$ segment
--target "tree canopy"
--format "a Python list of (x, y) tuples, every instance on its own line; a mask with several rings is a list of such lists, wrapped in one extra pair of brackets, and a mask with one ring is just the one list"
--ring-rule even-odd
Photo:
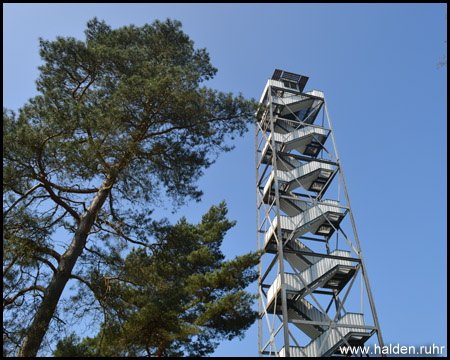
[[(162, 193), (172, 199), (175, 208), (192, 200), (199, 201), (203, 192), (195, 184), (220, 152), (232, 150), (228, 140), (243, 135), (256, 110), (255, 101), (206, 87), (201, 84), (215, 76), (217, 69), (211, 65), (207, 49), (195, 49), (193, 41), (182, 31), (180, 22), (168, 20), (138, 27), (131, 25), (116, 29), (95, 18), (87, 23), (86, 40), (59, 37), (54, 41), (40, 39), (40, 54), (44, 64), (39, 67), (40, 75), (36, 82), (38, 95), (32, 98), (17, 113), (3, 108), (3, 263), (4, 355), (36, 356), (48, 331), (55, 333), (69, 325), (63, 314), (72, 313), (72, 321), (92, 312), (94, 304), (73, 308), (73, 299), (60, 298), (68, 282), (90, 291), (97, 305), (105, 306), (104, 293), (99, 286), (125, 272), (132, 280), (135, 275), (129, 268), (138, 261), (148, 262), (148, 270), (161, 265), (153, 264), (155, 252), (162, 250), (156, 246), (154, 222), (151, 218), (152, 209), (160, 203)], [(124, 284), (120, 288), (124, 295), (134, 299), (133, 291), (151, 291)], [(121, 255), (130, 243), (137, 248), (123, 261)], [(137, 314), (143, 314), (152, 307), (149, 302)], [(182, 221), (178, 226), (190, 227)]]
[(253, 269), (260, 257), (255, 253), (246, 254), (226, 262), (220, 248), (225, 234), (235, 223), (226, 218), (227, 211), (224, 202), (218, 206), (213, 206), (198, 225), (189, 224), (184, 217), (176, 225), (172, 226), (165, 222), (155, 222), (152, 232), (156, 240), (154, 252), (142, 247), (130, 252), (124, 261), (120, 276), (109, 278), (106, 284), (101, 283), (98, 291), (104, 294), (104, 307), (108, 314), (100, 332), (95, 338), (86, 338), (79, 343), (73, 335), (58, 343), (56, 356), (131, 356), (178, 356), (182, 355), (195, 356), (202, 356), (213, 351), (220, 339), (231, 339), (242, 334), (256, 319), (257, 313), (251, 307), (254, 297), (245, 291), (248, 284), (256, 280), (258, 273)]

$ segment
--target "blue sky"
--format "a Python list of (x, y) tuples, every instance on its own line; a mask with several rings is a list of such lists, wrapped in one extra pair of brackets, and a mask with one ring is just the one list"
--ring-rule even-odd
[[(15, 110), (36, 94), (34, 82), (38, 76), (38, 37), (53, 40), (59, 35), (83, 39), (87, 20), (96, 16), (115, 28), (131, 24), (138, 26), (167, 18), (181, 20), (184, 30), (194, 41), (196, 47), (206, 47), (219, 74), (207, 85), (258, 99), (275, 68), (310, 76), (305, 91), (316, 89), (324, 91), (333, 127), (385, 343), (416, 346), (434, 344), (447, 346), (447, 155), (447, 68), (436, 68), (441, 56), (446, 55), (447, 4), (143, 4), (3, 4), (3, 106)], [(181, 208), (172, 220), (183, 215), (196, 223), (210, 206), (226, 198), (229, 208), (229, 217), (238, 221), (225, 240), (224, 251), (230, 258), (256, 249), (255, 177), (254, 130), (252, 126), (245, 136), (235, 141), (236, 150), (220, 156), (198, 184), (205, 192), (202, 202)], [(221, 343), (214, 356), (256, 356), (258, 345), (256, 323), (247, 333), (245, 339)], [(171, 216), (168, 208), (155, 214)]]

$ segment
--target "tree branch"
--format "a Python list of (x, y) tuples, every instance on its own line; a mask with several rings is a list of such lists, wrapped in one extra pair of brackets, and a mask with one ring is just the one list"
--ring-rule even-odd
[(118, 276), (113, 276), (109, 277), (105, 277), (105, 283), (107, 283), (109, 287), (109, 281), (112, 280), (118, 280), (127, 283), (129, 283), (136, 286), (141, 286), (144, 284), (140, 284), (130, 280), (123, 279)]
[[(104, 159), (98, 151), (95, 151), (95, 153), (100, 163), (104, 168), (106, 171), (110, 171), (111, 167), (110, 166)], [(88, 136), (88, 140), (91, 146), (92, 146), (95, 148), (93, 139), (92, 134), (89, 128), (86, 128), (86, 132)]]
[(85, 279), (77, 275), (72, 274), (69, 278), (76, 279), (85, 284), (94, 294), (95, 298), (99, 300), (103, 298), (96, 292), (96, 291), (92, 285)]
[[(11, 268), (15, 263), (19, 257), (19, 254), (16, 253), (16, 254), (12, 260), (11, 259), (10, 265), (9, 263), (3, 271), (3, 279), (5, 276)], [(2, 261), (5, 261), (5, 257), (3, 258), (4, 260)]]
[(53, 249), (38, 245), (33, 240), (26, 238), (23, 239), (23, 240), (26, 244), (30, 245), (33, 249), (41, 253), (49, 255), (56, 259), (58, 262), (59, 263), (61, 259), (61, 255)]
[(42, 184), (38, 183), (40, 184), (38, 184), (34, 186), (26, 192), (9, 207), (3, 214), (3, 218), (5, 218), (8, 212), (19, 202), (26, 197), (36, 189), (42, 186)]
[(78, 97), (77, 101), (80, 101), (83, 96), (84, 95), (86, 91), (91, 85), (95, 80), (95, 76), (93, 75), (91, 80), (88, 84), (83, 90), (79, 97)]
[(80, 223), (81, 217), (72, 207), (71, 208), (68, 204), (61, 200), (61, 198), (55, 194), (51, 188), (51, 187), (47, 180), (43, 178), (40, 179), (43, 183), (44, 188), (46, 189), (52, 199), (56, 203), (60, 205), (65, 209)]
[(50, 224), (47, 226), (50, 228), (52, 227), (62, 219), (64, 218), (67, 213), (67, 209), (60, 217), (55, 220)]
[(50, 267), (54, 274), (55, 273), (56, 275), (57, 270), (55, 266), (48, 260), (44, 258), (34, 255), (33, 254), (33, 258), (34, 258), (44, 263)]
[(7, 306), (14, 302), (18, 297), (22, 296), (26, 293), (33, 290), (37, 290), (42, 292), (43, 293), (45, 292), (45, 288), (39, 285), (36, 285), (23, 289), (11, 298), (9, 298), (3, 299), (3, 310)]
[(115, 225), (103, 219), (100, 218), (97, 220), (107, 225), (112, 228), (115, 232), (110, 231), (101, 227), (101, 226), (97, 225), (102, 230), (111, 234), (114, 235), (121, 237), (127, 241), (139, 245), (149, 248), (154, 251), (154, 247), (159, 245), (161, 245), (157, 243), (153, 244), (148, 244), (132, 239), (128, 236), (127, 236)]
[(89, 77), (92, 74), (88, 72), (87, 76), (80, 82), (78, 82), (78, 86), (73, 90), (72, 94), (72, 98), (75, 99), (76, 99), (75, 94), (77, 91), (81, 86)]
[(58, 204), (65, 208), (78, 222), (81, 220), (81, 216), (73, 209), (67, 204), (58, 197), (53, 191), (49, 182), (46, 178), (46, 174), (42, 162), (42, 156), (44, 147), (47, 142), (51, 139), (55, 137), (59, 136), (65, 132), (65, 129), (56, 134), (51, 135), (46, 138), (42, 143), (38, 151), (38, 166), (41, 173), (42, 177), (38, 177), (38, 180), (40, 180), (52, 199)]
[(70, 188), (58, 185), (46, 180), (48, 183), (50, 185), (56, 189), (62, 192), (78, 193), (82, 194), (95, 193), (99, 191), (99, 188), (83, 189), (78, 189)]
[(241, 115), (237, 115), (225, 117), (219, 117), (211, 119), (205, 121), (201, 121), (190, 125), (180, 126), (175, 126), (171, 128), (157, 132), (154, 132), (147, 135), (142, 138), (142, 140), (144, 140), (150, 138), (154, 136), (165, 134), (171, 132), (175, 130), (189, 129), (197, 126), (202, 124), (209, 123), (217, 121), (220, 121), (231, 120), (235, 118), (244, 116), (248, 116), (249, 115), (242, 114)]

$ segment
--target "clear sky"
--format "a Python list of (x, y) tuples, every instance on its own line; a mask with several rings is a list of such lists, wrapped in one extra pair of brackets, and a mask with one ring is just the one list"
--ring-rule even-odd
[[(86, 23), (95, 16), (115, 28), (131, 24), (138, 26), (167, 18), (181, 20), (184, 30), (194, 41), (196, 47), (206, 47), (219, 74), (207, 85), (258, 99), (275, 67), (311, 77), (305, 91), (316, 89), (324, 91), (333, 127), (385, 343), (396, 345), (447, 345), (447, 154), (447, 68), (437, 68), (440, 57), (447, 54), (447, 4), (134, 4), (3, 4), (3, 106), (15, 110), (36, 94), (35, 86), (40, 60), (38, 52), (38, 37), (53, 40), (58, 36), (72, 36), (83, 40)], [(226, 198), (230, 218), (239, 222), (225, 238), (224, 251), (229, 258), (256, 249), (255, 173), (254, 128), (235, 143), (237, 149), (220, 157), (198, 184), (205, 192), (202, 202), (181, 208), (173, 220), (183, 215), (197, 223), (210, 206)], [(256, 323), (242, 341), (222, 342), (214, 356), (256, 356), (258, 347)], [(159, 215), (170, 215), (170, 211), (159, 211)], [(250, 290), (256, 292), (256, 285)]]

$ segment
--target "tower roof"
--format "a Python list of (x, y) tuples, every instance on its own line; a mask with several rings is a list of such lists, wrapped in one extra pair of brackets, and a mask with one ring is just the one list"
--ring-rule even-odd
[(274, 74), (273, 72), (272, 79), (275, 80), (282, 80), (293, 81), (297, 83), (299, 87), (299, 91), (302, 92), (309, 78), (309, 77), (306, 76), (293, 73), (278, 69), (275, 69)]

